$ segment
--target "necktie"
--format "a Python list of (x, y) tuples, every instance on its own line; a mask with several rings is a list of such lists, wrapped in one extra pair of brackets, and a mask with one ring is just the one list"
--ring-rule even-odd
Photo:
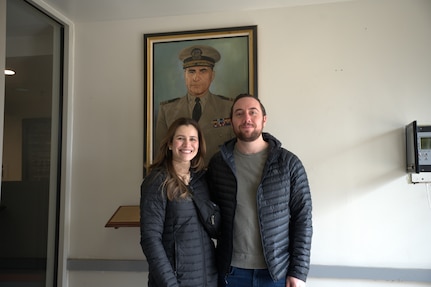
[(200, 99), (199, 97), (196, 97), (195, 101), (195, 105), (193, 110), (192, 117), (195, 121), (199, 121), (202, 112), (201, 108)]

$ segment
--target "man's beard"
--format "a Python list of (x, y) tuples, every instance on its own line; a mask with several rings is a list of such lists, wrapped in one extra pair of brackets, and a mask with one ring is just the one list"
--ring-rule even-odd
[(244, 142), (250, 142), (254, 141), (260, 137), (262, 133), (262, 130), (256, 129), (250, 134), (243, 133), (240, 129), (238, 129), (234, 131), (234, 132), (238, 139)]

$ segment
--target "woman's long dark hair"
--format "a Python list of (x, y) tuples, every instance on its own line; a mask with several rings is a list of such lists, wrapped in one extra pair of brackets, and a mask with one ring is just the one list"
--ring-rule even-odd
[(154, 162), (150, 167), (150, 171), (154, 169), (165, 170), (167, 175), (163, 185), (166, 189), (167, 198), (170, 200), (178, 199), (187, 197), (189, 193), (187, 186), (177, 175), (173, 166), (173, 158), (172, 151), (168, 147), (173, 143), (173, 139), (177, 130), (181, 126), (192, 126), (198, 131), (199, 148), (196, 156), (192, 159), (190, 168), (195, 172), (202, 171), (205, 167), (204, 157), (206, 152), (206, 143), (201, 129), (198, 123), (194, 120), (190, 118), (179, 118), (173, 122), (169, 128), (165, 136), (161, 142), (158, 153)]

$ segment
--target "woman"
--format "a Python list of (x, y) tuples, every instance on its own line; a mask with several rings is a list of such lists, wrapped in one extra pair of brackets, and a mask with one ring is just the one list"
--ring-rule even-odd
[(205, 142), (201, 130), (196, 121), (186, 118), (180, 118), (173, 122), (161, 144), (157, 158), (150, 168), (150, 172), (141, 185), (141, 195), (140, 210), (141, 222), (141, 246), (148, 262), (149, 268), (149, 274), (148, 287), (170, 286), (187, 287), (217, 286), (217, 272), (215, 263), (214, 244), (205, 228), (192, 198), (209, 201), (209, 192), (204, 176), (204, 156), (206, 151)]

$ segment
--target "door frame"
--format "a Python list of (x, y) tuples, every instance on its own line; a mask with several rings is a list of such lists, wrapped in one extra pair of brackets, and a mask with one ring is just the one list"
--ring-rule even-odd
[[(74, 23), (61, 13), (45, 3), (39, 0), (23, 0), (33, 6), (58, 22), (64, 27), (63, 50), (64, 56), (62, 70), (63, 75), (62, 84), (62, 117), (60, 121), (62, 133), (61, 138), (60, 154), (59, 154), (61, 165), (59, 168), (59, 184), (60, 191), (58, 204), (59, 212), (57, 221), (58, 237), (58, 247), (56, 252), (58, 253), (57, 272), (57, 279), (56, 286), (68, 287), (68, 280), (67, 261), (69, 252), (70, 240), (70, 232), (68, 222), (69, 222), (70, 206), (72, 142), (73, 135), (72, 130), (73, 123), (72, 106), (73, 99), (74, 49), (75, 38), (74, 31)], [(6, 57), (6, 10), (7, 0), (0, 0), (0, 66), (4, 70)], [(1, 73), (0, 80), (0, 161), (2, 161), (3, 139), (5, 86), (5, 78), (4, 73)]]

